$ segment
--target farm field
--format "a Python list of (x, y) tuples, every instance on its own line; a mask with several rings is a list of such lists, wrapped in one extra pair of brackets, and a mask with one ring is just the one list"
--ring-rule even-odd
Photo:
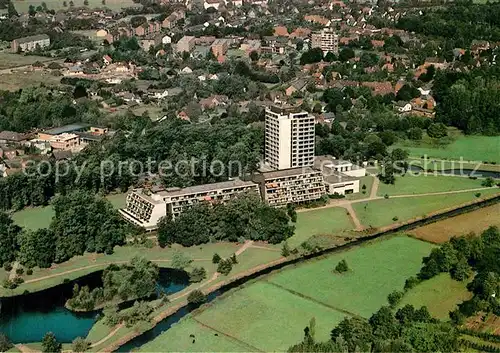
[(24, 55), (8, 52), (10, 51), (2, 51), (0, 54), (0, 70), (5, 69), (21, 66), (30, 65), (38, 61), (43, 62), (53, 60), (53, 58), (42, 56), (28, 55)]
[(345, 209), (340, 207), (331, 207), (333, 208), (315, 209), (306, 209), (300, 212), (297, 212), (297, 219), (295, 233), (288, 241), (290, 247), (297, 247), (303, 242), (307, 240), (312, 236), (317, 235), (338, 235), (345, 231), (353, 229), (354, 227), (350, 218)]
[(483, 161), (500, 163), (500, 137), (496, 136), (465, 136), (460, 134), (456, 134), (456, 138), (452, 143), (443, 146), (433, 145), (425, 141), (421, 142), (405, 141), (394, 145), (394, 148), (402, 148), (408, 150), (410, 156), (419, 158), (425, 154), (429, 158), (452, 159), (459, 160), (461, 156), (466, 161)]
[[(137, 6), (132, 0), (106, 0), (104, 5), (102, 4), (102, 0), (88, 0), (89, 2), (88, 8), (106, 7), (112, 10), (119, 10), (126, 7)], [(29, 5), (39, 6), (43, 2), (42, 0), (38, 1), (13, 0), (15, 7), (18, 12), (27, 12), (29, 8)], [(63, 6), (63, 0), (47, 0), (45, 2), (48, 8), (57, 11), (61, 9), (66, 9), (68, 8)], [(73, 0), (75, 7), (83, 7), (84, 5), (83, 0)]]
[(479, 234), (490, 226), (495, 225), (500, 227), (500, 204), (496, 204), (491, 206), (482, 208), (477, 210), (423, 226), (410, 231), (408, 233), (417, 238), (434, 243), (442, 243), (447, 241), (453, 236), (463, 235), (472, 232)]
[[(394, 290), (402, 288), (406, 278), (417, 273), (420, 267), (422, 257), (427, 255), (434, 246), (405, 236), (395, 236), (323, 258), (309, 261), (274, 273), (225, 294), (206, 306), (196, 311), (151, 342), (141, 347), (141, 352), (162, 351), (224, 351), (229, 339), (240, 344), (234, 350), (239, 351), (241, 346), (247, 351), (285, 351), (292, 343), (302, 340), (303, 330), (313, 316), (316, 321), (316, 337), (319, 341), (327, 339), (332, 328), (344, 317), (350, 315), (368, 317), (387, 301), (387, 295)], [(346, 259), (352, 271), (345, 274), (336, 274), (332, 270), (341, 259)], [(208, 336), (206, 344), (197, 340), (195, 344), (186, 337), (192, 333), (196, 336), (201, 329), (200, 338)], [(210, 329), (224, 339), (218, 341), (203, 329)]]
[(457, 305), (466, 300), (471, 299), (471, 293), (466, 289), (467, 282), (461, 282), (453, 280), (448, 273), (443, 273), (428, 280), (424, 281), (406, 293), (398, 307), (410, 304), (417, 308), (422, 306), (426, 306), (433, 317), (440, 319), (445, 321), (449, 319), (449, 312), (455, 310)]
[(412, 175), (409, 173), (404, 176), (400, 176), (396, 177), (395, 184), (392, 185), (380, 183), (377, 193), (378, 196), (391, 195), (399, 195), (418, 194), (436, 192), (454, 191), (470, 189), (481, 188), (481, 180), (473, 180), (468, 178), (462, 177), (420, 174), (416, 175)]
[[(366, 227), (382, 227), (394, 223), (393, 218), (397, 216), (397, 222), (407, 221), (414, 218), (423, 216), (429, 213), (476, 200), (475, 192), (464, 192), (454, 194), (422, 196), (416, 197), (397, 197), (354, 203), (353, 207), (362, 224)], [(481, 197), (497, 194), (500, 192), (499, 188), (490, 188), (492, 189), (480, 190)]]

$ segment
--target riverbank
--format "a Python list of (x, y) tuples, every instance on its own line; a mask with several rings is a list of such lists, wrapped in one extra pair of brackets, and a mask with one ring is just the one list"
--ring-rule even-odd
[[(290, 265), (335, 252), (345, 251), (363, 243), (367, 241), (372, 240), (396, 233), (396, 232), (409, 230), (427, 224), (432, 223), (445, 218), (467, 212), (478, 208), (497, 203), (500, 201), (500, 196), (497, 195), (472, 202), (468, 202), (458, 206), (430, 214), (426, 217), (419, 217), (416, 219), (398, 224), (385, 227), (374, 233), (366, 235), (348, 244), (322, 250), (316, 253), (294, 258), (283, 258), (264, 265), (259, 266), (244, 273), (236, 275), (225, 281), (214, 285), (202, 291), (206, 294), (209, 294), (219, 290), (226, 291), (236, 287), (250, 280)], [(135, 331), (124, 333), (123, 337), (110, 337), (109, 342), (101, 342), (101, 346), (93, 347), (93, 351), (101, 351), (110, 352), (119, 350), (121, 346), (140, 336), (146, 332)], [(168, 308), (156, 315), (152, 321), (154, 326), (187, 306), (187, 301), (184, 301)], [(183, 297), (189, 294), (184, 292)]]

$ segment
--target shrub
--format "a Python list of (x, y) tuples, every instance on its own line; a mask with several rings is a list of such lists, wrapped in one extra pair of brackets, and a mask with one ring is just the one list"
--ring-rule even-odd
[(22, 268), (17, 268), (16, 270), (16, 274), (18, 275), (22, 275), (24, 273), (24, 269)]
[(33, 269), (29, 268), (28, 268), (26, 272), (27, 275), (30, 276), (33, 274)]
[(4, 266), (3, 265), (5, 271), (10, 272), (12, 270), (12, 266), (11, 263), (5, 263)]
[(6, 289), (13, 289), (17, 288), (17, 284), (12, 281), (8, 279), (5, 279), (2, 283), (2, 287)]
[(222, 259), (218, 264), (217, 272), (218, 272), (224, 275), (228, 275), (231, 272), (232, 268), (232, 263), (231, 259)]
[(218, 264), (221, 260), (221, 258), (219, 254), (217, 253), (216, 252), (213, 256), (212, 261), (213, 264)]
[(192, 290), (194, 291), (190, 292), (187, 299), (188, 303), (198, 305), (203, 303), (206, 301), (206, 297), (204, 293), (202, 291), (198, 290)]
[(230, 259), (233, 265), (234, 264), (238, 264), (238, 262), (235, 254), (233, 254), (230, 258)]
[(13, 347), (13, 345), (10, 340), (5, 334), (1, 333), (0, 334), (0, 352), (6, 352), (9, 350)]
[(286, 241), (283, 245), (282, 249), (281, 250), (281, 255), (284, 257), (288, 257), (290, 254), (290, 250), (289, 246), (287, 242)]
[(72, 343), (72, 348), (73, 352), (77, 352), (79, 353), (84, 352), (90, 347), (90, 343), (83, 338), (81, 337), (77, 337)]
[(391, 307), (393, 307), (397, 306), (402, 299), (404, 295), (404, 293), (399, 291), (394, 291), (388, 295), (388, 301)]
[(482, 181), (481, 185), (485, 187), (492, 187), (494, 186), (494, 182), (493, 178), (489, 177), (487, 178), (486, 179)]
[(396, 216), (395, 216), (391, 219), (395, 222), (398, 221), (398, 217)]
[(385, 194), (384, 197), (385, 199), (389, 199), (389, 195), (387, 194)]
[(189, 275), (190, 279), (189, 277), (190, 282), (195, 283), (197, 283), (203, 281), (207, 276), (206, 270), (202, 267), (197, 267), (196, 269), (195, 267)]
[(475, 197), (479, 198), (481, 195), (481, 193), (479, 192), (477, 193), (475, 193)]
[(16, 276), (13, 281), (16, 285), (18, 285), (24, 283), (24, 279), (22, 277), (18, 277)]
[(409, 290), (413, 288), (420, 282), (418, 278), (413, 276), (411, 277), (409, 277), (405, 282), (404, 288), (405, 290)]
[(349, 271), (349, 268), (347, 263), (345, 259), (344, 259), (340, 261), (335, 268), (335, 271), (338, 273), (343, 273)]

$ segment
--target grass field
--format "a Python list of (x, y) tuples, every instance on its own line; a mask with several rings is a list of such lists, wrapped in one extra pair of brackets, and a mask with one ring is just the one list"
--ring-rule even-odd
[[(225, 294), (200, 310), (196, 311), (169, 330), (141, 348), (141, 352), (174, 351), (200, 352), (205, 351), (284, 351), (292, 344), (302, 340), (303, 330), (313, 316), (316, 321), (316, 340), (327, 340), (331, 329), (344, 317), (351, 314), (368, 317), (387, 301), (387, 295), (394, 290), (402, 288), (407, 277), (416, 274), (420, 267), (422, 257), (430, 252), (432, 245), (404, 236), (395, 236), (323, 258), (309, 261), (274, 273)], [(341, 259), (346, 259), (352, 271), (345, 274), (337, 274), (332, 270)], [(193, 333), (196, 338), (195, 344), (189, 337)]]
[(440, 319), (445, 321), (449, 319), (449, 312), (454, 310), (458, 304), (471, 298), (471, 293), (466, 289), (467, 282), (459, 282), (452, 279), (448, 273), (442, 273), (437, 276), (423, 282), (418, 285), (405, 294), (399, 306), (402, 307), (408, 303), (416, 307), (426, 306), (433, 317)]
[[(420, 217), (436, 211), (476, 200), (475, 192), (464, 192), (453, 194), (424, 196), (418, 197), (409, 197), (382, 199), (372, 201), (355, 203), (353, 206), (356, 213), (362, 224), (367, 227), (382, 227), (396, 222), (392, 219), (397, 216), (397, 222), (407, 221), (413, 218)], [(497, 187), (481, 191), (481, 197), (496, 194), (500, 191)]]
[(333, 208), (305, 210), (297, 213), (297, 219), (295, 233), (293, 237), (288, 240), (289, 245), (292, 247), (296, 247), (314, 235), (320, 235), (324, 234), (331, 235), (336, 235), (348, 230), (354, 229), (354, 227), (349, 216), (344, 208), (336, 207)]
[[(132, 0), (105, 0), (106, 6), (102, 5), (102, 0), (88, 0), (89, 3), (88, 8), (106, 7), (115, 10), (119, 10), (126, 7), (137, 6)], [(29, 8), (29, 5), (34, 5), (35, 7), (39, 5), (45, 1), (39, 0), (32, 1), (18, 0), (12, 0), (18, 12), (27, 12)], [(63, 0), (46, 0), (45, 2), (47, 5), (48, 9), (52, 9), (56, 11), (62, 9), (68, 9), (68, 7), (63, 7)], [(84, 7), (84, 0), (73, 0), (75, 7)], [(67, 3), (69, 4), (69, 0)]]
[(2, 51), (0, 54), (0, 70), (10, 68), (21, 66), (30, 65), (38, 61), (43, 62), (48, 61), (53, 59), (48, 57), (31, 55), (23, 55), (15, 53), (12, 53), (8, 51)]
[(20, 72), (8, 74), (0, 74), (0, 87), (4, 90), (15, 91), (27, 87), (34, 86), (38, 86), (42, 83), (46, 85), (53, 85), (57, 86), (60, 85), (61, 76), (55, 76), (49, 73), (41, 71), (28, 71), (26, 72)]
[(488, 136), (466, 136), (454, 133), (455, 139), (452, 143), (443, 146), (430, 144), (426, 139), (422, 142), (406, 141), (397, 143), (393, 148), (402, 148), (409, 151), (410, 156), (421, 158), (421, 156), (426, 155), (430, 158), (449, 159), (459, 160), (461, 156), (465, 161), (484, 161), (500, 163), (500, 137), (496, 136), (492, 137)]
[(479, 235), (484, 230), (491, 226), (495, 225), (500, 227), (500, 204), (496, 204), (491, 206), (482, 208), (477, 210), (423, 226), (408, 232), (412, 235), (420, 239), (436, 243), (441, 243), (447, 241), (453, 236), (457, 236), (466, 234), (473, 232)]
[(395, 184), (391, 185), (380, 183), (378, 188), (377, 195), (382, 196), (386, 194), (390, 195), (399, 195), (418, 194), (436, 192), (454, 191), (470, 189), (481, 188), (481, 180), (474, 180), (462, 177), (446, 176), (422, 174), (416, 175), (406, 174), (408, 175), (396, 177)]

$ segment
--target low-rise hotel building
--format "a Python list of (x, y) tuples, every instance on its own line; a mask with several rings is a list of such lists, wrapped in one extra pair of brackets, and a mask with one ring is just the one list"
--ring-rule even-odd
[(286, 206), (288, 204), (297, 204), (304, 203), (320, 199), (326, 192), (321, 171), (315, 170), (309, 167), (296, 168), (272, 171), (255, 174), (253, 180), (260, 185), (261, 196), (264, 201), (271, 206), (276, 207)]
[(235, 179), (229, 181), (195, 186), (183, 188), (171, 188), (155, 193), (145, 189), (136, 189), (129, 193), (127, 197), (127, 204), (126, 208), (120, 210), (121, 215), (129, 221), (148, 230), (153, 230), (157, 228), (158, 221), (163, 217), (168, 216), (174, 219), (184, 211), (201, 202), (226, 202), (237, 195), (246, 192), (253, 192), (258, 193), (258, 185), (250, 181), (243, 181), (239, 179)]

